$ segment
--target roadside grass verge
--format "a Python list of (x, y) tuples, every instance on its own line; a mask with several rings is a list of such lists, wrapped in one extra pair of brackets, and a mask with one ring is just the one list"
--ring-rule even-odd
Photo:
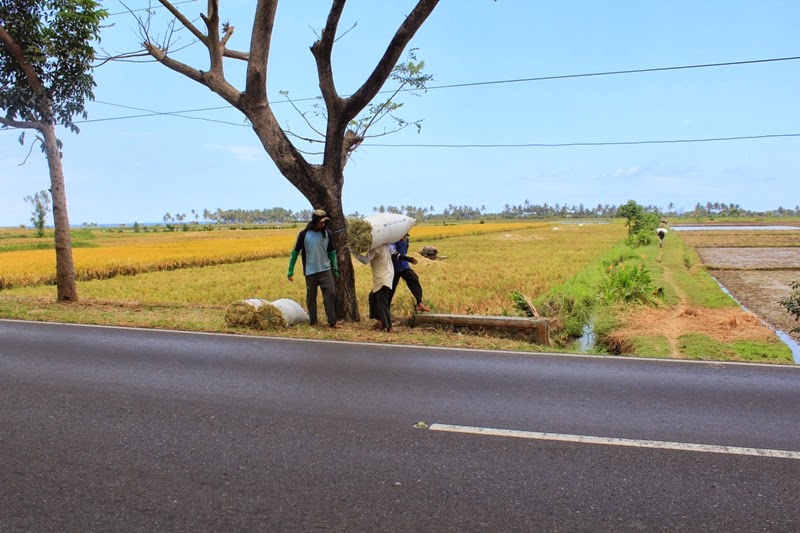
[(737, 341), (727, 343), (716, 340), (706, 335), (694, 333), (690, 333), (679, 337), (681, 353), (688, 359), (696, 359), (730, 361), (763, 362), (778, 362), (792, 365), (793, 361), (791, 352), (785, 345), (779, 342)]

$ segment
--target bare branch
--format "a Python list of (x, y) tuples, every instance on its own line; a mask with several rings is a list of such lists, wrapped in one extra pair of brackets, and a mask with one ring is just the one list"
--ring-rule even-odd
[(348, 122), (370, 101), (374, 98), (392, 71), (404, 49), (416, 32), (422, 25), (437, 5), (439, 0), (420, 0), (398, 29), (380, 60), (373, 71), (365, 82), (353, 95), (346, 99), (343, 118)]
[(290, 98), (288, 92), (281, 91), (281, 93), (286, 99), (297, 113), (302, 117), (310, 129), (324, 139), (325, 138), (325, 134), (319, 131), (307, 118), (306, 113), (302, 112)]
[(41, 81), (25, 55), (23, 48), (19, 44), (14, 41), (13, 37), (9, 34), (0, 22), (0, 41), (14, 58), (20, 66), (27, 79), (32, 89), (37, 93), (41, 95), (46, 94)]
[(223, 48), (225, 47), (228, 41), (233, 34), (235, 28), (227, 22), (222, 25), (222, 27), (224, 34), (220, 42)]
[(9, 118), (0, 117), (0, 123), (5, 127), (20, 129), (39, 129), (44, 125), (40, 122), (36, 121), (20, 121)]
[(207, 40), (207, 36), (200, 31), (197, 27), (193, 25), (191, 21), (182, 14), (179, 10), (166, 0), (158, 0), (174, 17), (200, 41), (208, 46)]
[(204, 85), (206, 84), (203, 76), (203, 72), (192, 67), (186, 64), (171, 58), (165, 53), (167, 52), (156, 45), (146, 42), (143, 44), (150, 54), (158, 61), (170, 69)]
[(43, 139), (37, 135), (38, 136), (35, 136), (34, 140), (31, 144), (29, 151), (22, 163), (18, 164), (18, 166), (22, 166), (26, 163), (32, 152), (35, 145), (36, 146), (37, 141), (38, 142), (42, 144), (44, 143)]
[[(333, 45), (336, 39), (336, 33), (346, 0), (334, 0), (324, 29), (320, 38), (312, 45), (311, 50), (316, 62), (320, 88), (327, 107), (331, 111), (340, 107), (341, 99), (337, 93), (331, 63), (331, 58)], [(349, 122), (348, 118), (345, 123)]]
[[(204, 41), (209, 51), (210, 68), (211, 74), (223, 77), (223, 57), (222, 53), (223, 47), (218, 37), (220, 33), (218, 6), (218, 0), (208, 0), (208, 16), (200, 14), (207, 28), (208, 38)], [(164, 2), (167, 0), (159, 0)]]
[(406, 81), (400, 85), (386, 101), (384, 101), (374, 113), (370, 120), (363, 128), (361, 134), (365, 135), (372, 125), (376, 123), (385, 116), (385, 113), (381, 113), (386, 109), (386, 107), (397, 95), (407, 83)]
[[(95, 68), (99, 67), (111, 61), (128, 62), (134, 62), (132, 61), (127, 61), (132, 58), (143, 57), (151, 58), (152, 57), (147, 50), (143, 48), (143, 49), (133, 52), (129, 52), (116, 55), (108, 55), (96, 58), (100, 62), (91, 66)], [(138, 61), (141, 62), (151, 62), (155, 60), (149, 61)]]
[(325, 142), (324, 139), (321, 140), (304, 137), (294, 133), (288, 128), (284, 130), (287, 136), (290, 136), (302, 141), (304, 141), (312, 144), (317, 143), (322, 144)]
[(271, 45), (271, 41), (278, 1), (274, 0), (259, 0), (256, 9), (254, 24), (252, 29), (250, 51), (246, 79), (246, 87), (245, 91), (249, 104), (253, 106), (267, 105), (266, 85), (267, 81), (267, 67)]
[(384, 136), (391, 135), (400, 131), (401, 131), (411, 125), (411, 123), (404, 123), (395, 129), (387, 131), (377, 134), (367, 135), (363, 135), (364, 138), (367, 139), (375, 138)]
[(358, 23), (357, 20), (350, 28), (343, 32), (340, 36), (336, 38), (334, 42), (337, 42), (346, 35), (357, 27)]

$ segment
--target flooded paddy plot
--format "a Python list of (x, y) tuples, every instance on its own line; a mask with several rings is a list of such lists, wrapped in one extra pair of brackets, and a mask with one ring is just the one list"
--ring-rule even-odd
[(775, 247), (717, 247), (713, 248), (698, 248), (697, 251), (705, 265), (710, 269), (728, 269), (732, 270), (741, 269), (765, 270), (770, 269), (800, 269), (800, 247), (787, 248)]
[[(768, 229), (761, 235), (754, 231), (737, 233), (735, 228), (730, 228), (730, 233), (716, 232), (700, 232), (680, 235), (687, 244), (695, 247), (698, 254), (712, 275), (740, 303), (775, 329), (784, 333), (795, 341), (800, 341), (800, 335), (788, 333), (799, 324), (778, 301), (791, 295), (790, 283), (800, 279), (800, 233), (774, 234)], [(775, 246), (777, 239), (782, 246)]]

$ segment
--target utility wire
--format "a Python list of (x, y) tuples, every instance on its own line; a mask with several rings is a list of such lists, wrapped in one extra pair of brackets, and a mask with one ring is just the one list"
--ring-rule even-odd
[(381, 147), (448, 148), (498, 148), (555, 147), (596, 146), (635, 145), (715, 142), (757, 139), (800, 137), (800, 133), (789, 133), (787, 134), (771, 134), (744, 136), (686, 139), (630, 141), (608, 142), (582, 142), (560, 143), (536, 143), (514, 144), (397, 144), (363, 143), (362, 146)]
[[(537, 143), (509, 144), (398, 144), (364, 143), (364, 146), (397, 148), (402, 147), (427, 148), (506, 148), (597, 146), (664, 144), (714, 142), (760, 139), (800, 137), (800, 133), (789, 133), (787, 134), (774, 134), (688, 139), (656, 140), (605, 142)], [(709, 68), (799, 60), (800, 56), (791, 56), (778, 58), (677, 66), (562, 75), (453, 84), (428, 87), (425, 90), (456, 88), (565, 79), (619, 75), (692, 69)], [(211, 122), (242, 127), (251, 127), (247, 124), (185, 115), (187, 113), (229, 109), (231, 105), (162, 112), (96, 100), (96, 103), (140, 111), (146, 114), (75, 121), (76, 124), (143, 118), (155, 116), (175, 116), (181, 118)], [(319, 100), (318, 96), (292, 100), (295, 102)], [(290, 103), (286, 100), (274, 103)], [(417, 91), (417, 89), (408, 89), (405, 91)], [(189, 0), (183, 3), (193, 2), (197, 0)]]
[(250, 127), (249, 124), (226, 121), (201, 117), (195, 117), (187, 116), (183, 113), (208, 111), (226, 109), (231, 109), (230, 105), (180, 111), (164, 112), (160, 112), (142, 108), (95, 100), (96, 103), (144, 112), (146, 114), (117, 117), (110, 117), (98, 119), (89, 119), (81, 121), (75, 121), (75, 123), (88, 123), (109, 121), (157, 116), (173, 116), (186, 119), (203, 121), (224, 124), (228, 125)]
[(608, 76), (630, 74), (708, 68), (775, 62), (799, 60), (800, 56), (793, 56), (791, 57), (772, 58), (764, 59), (728, 62), (651, 68), (574, 74), (549, 76), (506, 80), (490, 81), (443, 85), (427, 87), (427, 90), (456, 88), (478, 86), (529, 82), (590, 77)]
[[(118, 12), (109, 14), (108, 17), (129, 14), (134, 12), (145, 11), (149, 11), (155, 9), (163, 8), (163, 5), (158, 5), (156, 6), (152, 6), (145, 8), (135, 9), (127, 11)], [(185, 1), (178, 2), (171, 4), (174, 6), (190, 3), (196, 2), (198, 0), (183, 0)]]
[[(784, 57), (739, 61), (651, 68), (573, 74), (515, 79), (486, 81), (432, 86), (422, 89), (405, 89), (404, 92), (415, 92), (427, 90), (446, 89), (492, 85), (544, 81), (562, 79), (582, 78), (668, 71), (708, 68), (777, 62), (781, 62), (799, 60), (800, 56)], [(151, 111), (135, 108), (130, 108), (136, 110), (147, 111), (149, 115), (140, 115), (113, 117), (102, 119), (95, 119), (76, 122), (81, 123), (96, 122), (163, 115), (177, 115), (212, 110), (229, 109), (231, 105), (215, 107), (164, 112)], [(307, 97), (293, 100), (293, 102), (318, 101), (320, 97)], [(121, 107), (129, 107), (124, 105), (97, 101), (104, 104)], [(289, 103), (289, 100), (280, 100), (272, 103), (279, 104)], [(394, 92), (388, 90), (380, 93)], [(240, 126), (242, 124), (227, 123)]]

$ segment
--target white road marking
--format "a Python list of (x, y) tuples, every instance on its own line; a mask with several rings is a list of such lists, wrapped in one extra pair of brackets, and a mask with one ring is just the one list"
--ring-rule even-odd
[(750, 448), (701, 444), (617, 438), (537, 432), (454, 425), (432, 423), (428, 429), (436, 431), (519, 438), (541, 440), (620, 446), (712, 453), (778, 458), (795, 459), (800, 460), (800, 451), (777, 450), (773, 449)]

